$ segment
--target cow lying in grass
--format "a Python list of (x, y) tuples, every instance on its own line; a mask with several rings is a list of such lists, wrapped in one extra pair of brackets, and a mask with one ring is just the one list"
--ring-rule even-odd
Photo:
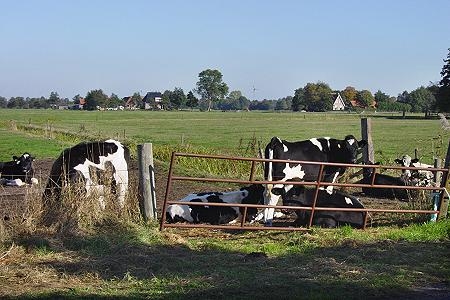
[[(349, 225), (356, 228), (362, 228), (366, 217), (366, 212), (360, 211), (346, 211), (324, 210), (315, 210), (312, 222), (312, 225), (328, 228), (333, 228), (344, 225)], [(362, 209), (365, 208), (358, 198), (336, 190), (334, 189), (331, 193), (325, 189), (319, 188), (316, 204), (316, 207)], [(310, 207), (312, 206), (316, 190), (315, 188), (307, 188), (297, 186), (285, 195), (286, 200), (282, 203), (285, 205), (292, 206)], [(298, 226), (308, 226), (311, 215), (311, 210), (295, 210), (297, 217), (295, 224)]]
[[(364, 168), (363, 173), (363, 178), (357, 183), (366, 184), (372, 184), (372, 179), (374, 185), (401, 186), (413, 186), (417, 184), (417, 181), (403, 174), (399, 177), (397, 177), (385, 174), (376, 173), (374, 168)], [(394, 188), (384, 187), (380, 188), (376, 187), (362, 187), (362, 190), (365, 195), (378, 198), (382, 198), (395, 199), (407, 201), (411, 200), (411, 196), (416, 194), (415, 191), (406, 189), (398, 188)], [(374, 164), (378, 166), (379, 163)], [(373, 164), (375, 163), (368, 163)]]
[[(171, 223), (177, 222), (202, 223), (207, 223), (215, 225), (230, 223), (242, 217), (244, 208), (225, 206), (208, 206), (207, 203), (222, 203), (245, 204), (260, 204), (263, 200), (264, 185), (259, 184), (254, 184), (235, 191), (225, 192), (215, 192), (193, 193), (188, 195), (179, 201), (184, 202), (194, 202), (205, 203), (205, 205), (185, 205), (173, 204), (168, 206), (166, 212), (166, 220)], [(252, 221), (257, 213), (257, 208), (247, 208), (246, 221)]]
[(14, 156), (12, 161), (4, 162), (0, 162), (0, 181), (1, 185), (12, 186), (22, 186), (26, 184), (37, 184), (38, 180), (34, 176), (34, 170), (32, 164), (34, 159), (35, 158), (25, 151), (20, 157)]
[(426, 168), (433, 168), (434, 166), (428, 164), (420, 163), (418, 158), (413, 159), (408, 155), (404, 155), (399, 159), (395, 159), (396, 163), (404, 167), (410, 167), (421, 168), (417, 170), (409, 169), (403, 169), (403, 173), (406, 177), (411, 178), (417, 180), (417, 186), (432, 186), (434, 183), (434, 175), (432, 171), (426, 170)]

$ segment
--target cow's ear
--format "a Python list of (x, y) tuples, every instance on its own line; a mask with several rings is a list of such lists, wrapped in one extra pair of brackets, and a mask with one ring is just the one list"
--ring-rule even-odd
[(399, 159), (395, 159), (394, 162), (398, 164), (403, 164), (403, 160)]
[(19, 158), (19, 157), (14, 155), (13, 158), (13, 160), (18, 160)]
[(358, 146), (361, 148), (366, 146), (367, 145), (367, 141), (366, 140), (362, 140), (358, 142)]
[(417, 158), (414, 159), (413, 160), (412, 158), (411, 163), (415, 163), (419, 162), (419, 159)]

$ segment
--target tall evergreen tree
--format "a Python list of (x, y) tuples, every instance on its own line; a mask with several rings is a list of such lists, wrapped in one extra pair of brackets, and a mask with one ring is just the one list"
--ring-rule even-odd
[(447, 59), (444, 59), (444, 63), (445, 63), (440, 74), (442, 77), (441, 81), (439, 83), (439, 90), (437, 96), (437, 104), (439, 108), (443, 111), (448, 112), (450, 111), (450, 47), (448, 50), (449, 52), (447, 56)]

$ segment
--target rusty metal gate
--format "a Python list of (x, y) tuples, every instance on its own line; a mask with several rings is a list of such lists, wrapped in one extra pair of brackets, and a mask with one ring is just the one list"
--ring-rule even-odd
[[(439, 215), (444, 212), (437, 210), (425, 210), (407, 209), (343, 208), (319, 207), (316, 206), (318, 191), (321, 186), (329, 186), (330, 182), (321, 181), (323, 171), (325, 166), (341, 166), (351, 168), (369, 168), (374, 169), (372, 176), (372, 180), (370, 184), (353, 183), (333, 183), (332, 185), (338, 187), (354, 187), (385, 188), (415, 190), (431, 190), (440, 194), (440, 200), (447, 192), (444, 186), (406, 186), (376, 185), (374, 182), (375, 178), (374, 174), (376, 169), (422, 170), (420, 168), (393, 166), (350, 164), (330, 163), (303, 161), (256, 158), (235, 157), (215, 155), (207, 155), (173, 152), (171, 158), (164, 202), (162, 209), (162, 216), (160, 222), (160, 231), (167, 227), (190, 228), (199, 228), (247, 230), (283, 230), (288, 231), (301, 230), (309, 230), (312, 224), (315, 211), (327, 210), (332, 211), (343, 211), (366, 212), (363, 229), (366, 227), (368, 214), (372, 212), (392, 213), (435, 214)], [(241, 184), (286, 184), (286, 182), (278, 181), (273, 181), (255, 180), (255, 172), (257, 163), (264, 163), (269, 161), (287, 163), (300, 163), (310, 165), (320, 165), (320, 170), (317, 180), (309, 182), (303, 181), (289, 181), (289, 185), (316, 186), (316, 191), (311, 207), (299, 206), (286, 206), (278, 205), (272, 206), (260, 204), (256, 205), (250, 204), (208, 203), (208, 206), (216, 206), (243, 207), (243, 215), (239, 224), (235, 225), (228, 224), (220, 225), (199, 224), (171, 223), (166, 222), (166, 212), (168, 205), (174, 204), (187, 205), (187, 203), (169, 199), (174, 181), (189, 181), (212, 182), (234, 183)], [(180, 176), (174, 175), (174, 171), (179, 157), (195, 159), (197, 158), (206, 159), (236, 161), (247, 162), (251, 165), (248, 180), (242, 180), (230, 178), (212, 178)], [(265, 227), (260, 224), (253, 224), (245, 221), (248, 207), (298, 210), (307, 210), (311, 212), (309, 222), (307, 227), (283, 227), (279, 226)], [(427, 168), (426, 171), (438, 172), (442, 172), (443, 182), (450, 182), (449, 169), (443, 168)], [(189, 202), (189, 206), (200, 205), (206, 205), (202, 202)]]

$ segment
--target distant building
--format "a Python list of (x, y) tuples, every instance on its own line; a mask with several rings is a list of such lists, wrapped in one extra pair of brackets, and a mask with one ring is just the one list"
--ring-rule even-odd
[(124, 104), (125, 109), (129, 109), (133, 110), (137, 108), (137, 104), (135, 100), (134, 100), (132, 96), (127, 96), (122, 99)]
[(144, 104), (144, 109), (149, 110), (164, 110), (164, 107), (162, 103), (162, 94), (159, 92), (147, 92), (147, 93), (142, 100)]
[(340, 94), (341, 93), (337, 93), (337, 95), (334, 100), (332, 108), (333, 111), (344, 110), (345, 110), (346, 106), (344, 101)]
[(75, 104), (67, 108), (70, 108), (68, 109), (79, 110), (83, 110), (84, 108), (84, 104), (85, 106), (86, 102), (85, 98), (81, 97), (80, 96), (78, 103)]

